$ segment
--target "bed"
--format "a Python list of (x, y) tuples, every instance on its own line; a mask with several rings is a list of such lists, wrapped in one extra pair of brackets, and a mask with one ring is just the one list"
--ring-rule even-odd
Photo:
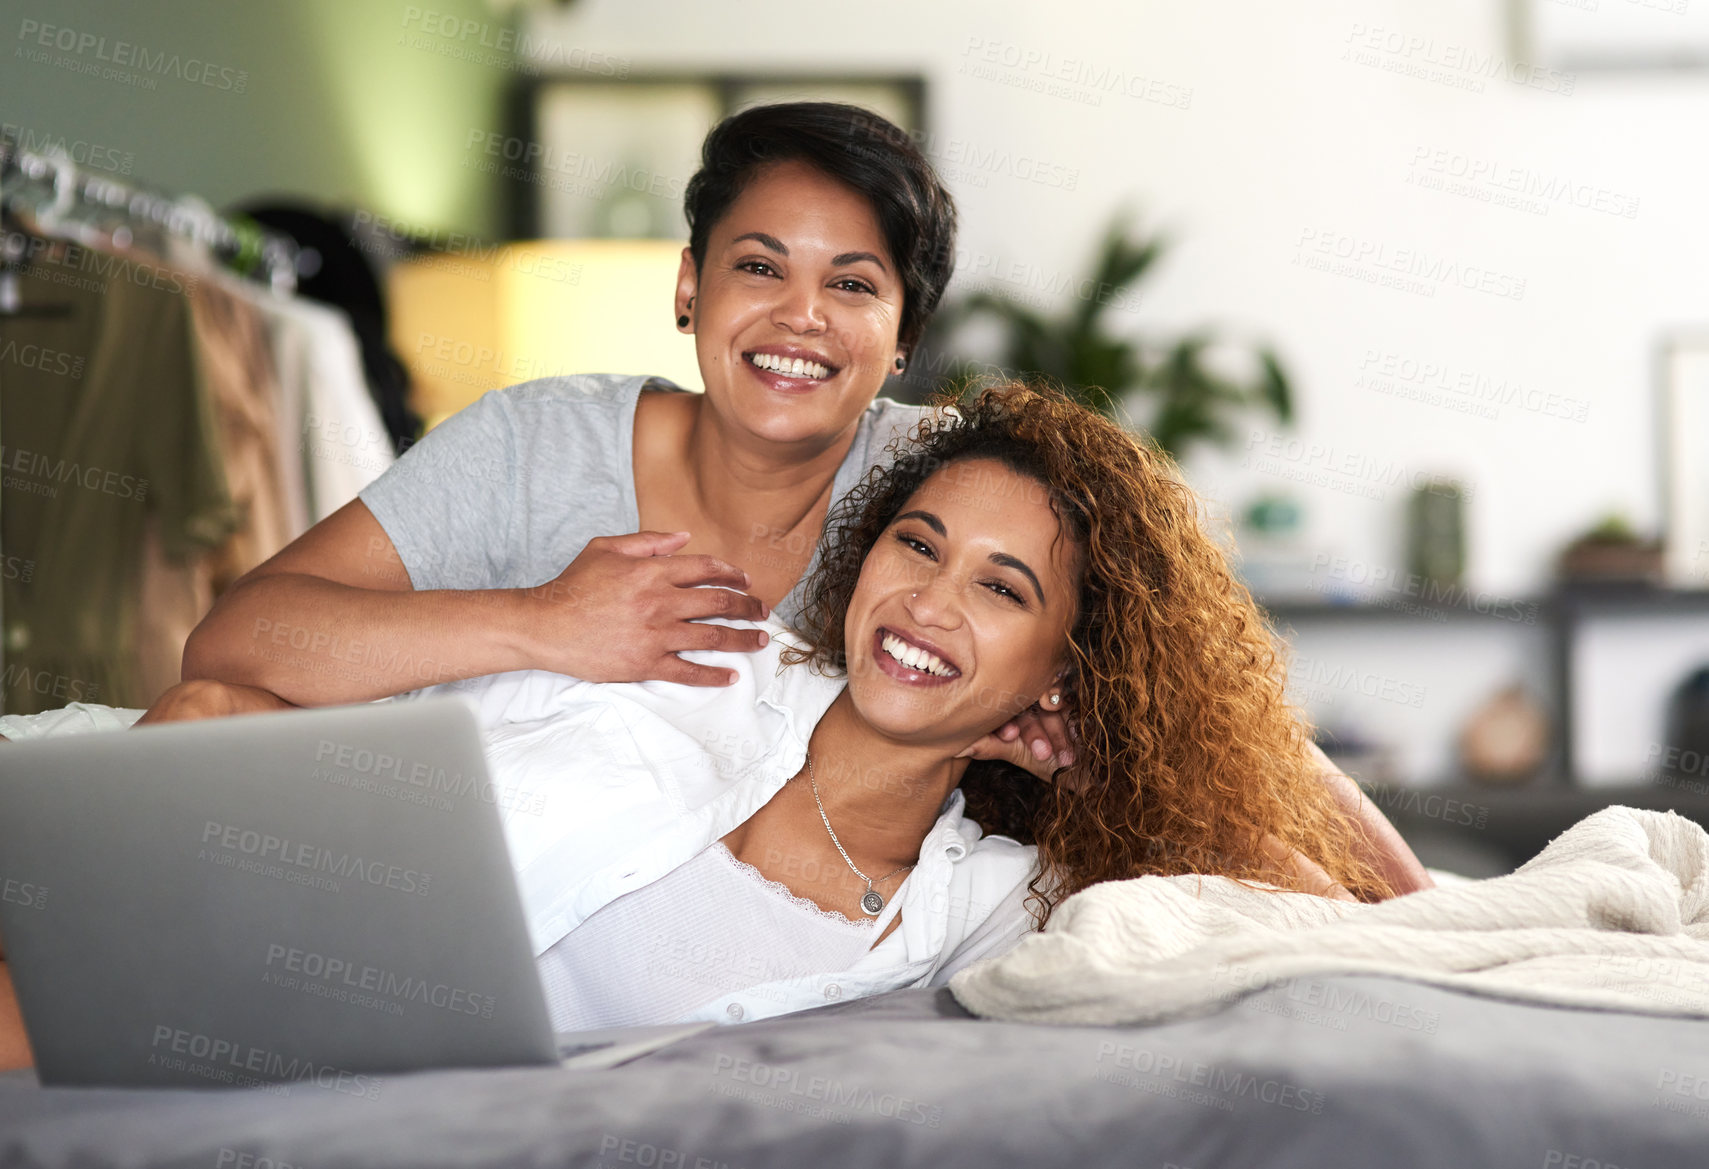
[(635, 1166), (662, 1169), (930, 1165), (934, 1169), (1060, 1166), (1144, 1169), (1503, 1166), (1555, 1169), (1698, 1169), (1709, 1164), (1709, 1021), (1522, 1004), (1389, 977), (1329, 977), (1269, 988), (1203, 1017), (1149, 1026), (1055, 1026), (972, 1019), (945, 989), (901, 991), (745, 1025), (713, 1028), (614, 1069), (449, 1071), (386, 1077), (373, 1099), (297, 1085), (286, 1094), (255, 1090), (160, 1091), (41, 1089), (28, 1072), (0, 1076), (0, 1165), (92, 1169), (106, 1166), (226, 1169), (422, 1169), (483, 1166)]

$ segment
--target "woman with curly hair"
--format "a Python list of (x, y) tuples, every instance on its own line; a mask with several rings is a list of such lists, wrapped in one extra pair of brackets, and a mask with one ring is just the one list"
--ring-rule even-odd
[[(463, 694), (475, 704), (499, 787), (543, 798), (499, 803), (554, 1023), (561, 1029), (700, 1019), (742, 1021), (908, 986), (935, 985), (1043, 923), (1060, 900), (1098, 882), (1153, 874), (1212, 873), (1323, 895), (1391, 896), (1397, 884), (1373, 856), (1428, 882), (1402, 843), (1374, 850), (1359, 822), (1339, 806), (1283, 689), (1282, 658), (1251, 601), (1200, 524), (1197, 499), (1160, 453), (1053, 389), (1013, 384), (988, 388), (922, 422), (891, 466), (873, 470), (832, 514), (796, 631), (773, 620), (761, 653), (703, 649), (700, 661), (739, 672), (734, 686), (709, 688), (654, 681), (602, 685), (544, 671), (516, 671), (429, 688)], [(1030, 708), (1065, 713), (1079, 749), (1044, 782), (1016, 764), (972, 757), (993, 733)], [(42, 734), (55, 717), (86, 717), (86, 709), (0, 720), (6, 734)], [(553, 815), (514, 812), (532, 801)]]
[(1067, 640), (1067, 669), (1047, 702), (1064, 712), (1081, 750), (1045, 784), (1013, 763), (970, 759), (959, 783), (969, 817), (985, 829), (1036, 846), (1038, 870), (1029, 885), (1040, 925), (1061, 899), (1100, 881), (1151, 875), (1214, 873), (1316, 892), (1375, 900), (1431, 883), (1403, 843), (1375, 850), (1327, 780), (1348, 783), (1310, 742), (1307, 726), (1284, 699), (1284, 658), (1246, 589), (1230, 572), (1223, 552), (1201, 527), (1198, 498), (1160, 451), (1042, 385), (988, 387), (947, 415), (923, 422), (896, 463), (858, 487), (828, 532), (824, 561), (809, 585), (799, 626), (805, 646), (783, 651), (783, 659), (839, 672), (850, 665), (843, 646), (866, 560), (924, 484), (938, 476), (965, 482), (976, 495), (986, 466), (1001, 466), (1047, 496), (1067, 542), (1076, 550), (1077, 606)]

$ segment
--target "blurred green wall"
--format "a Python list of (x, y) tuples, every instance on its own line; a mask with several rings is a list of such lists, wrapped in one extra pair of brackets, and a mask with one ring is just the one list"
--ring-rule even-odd
[(508, 20), (482, 0), (430, 0), (425, 4), (398, 4), (385, 0), (95, 0), (0, 0), (0, 33), (9, 43), (0, 61), (0, 119), (39, 145), (54, 140), (96, 155), (97, 169), (116, 170), (127, 164), (130, 178), (176, 193), (196, 193), (218, 206), (260, 194), (289, 194), (362, 207), (413, 226), (498, 236), (502, 228), (501, 191), (474, 167), (466, 144), (472, 131), (501, 128), (503, 95), (513, 75)]

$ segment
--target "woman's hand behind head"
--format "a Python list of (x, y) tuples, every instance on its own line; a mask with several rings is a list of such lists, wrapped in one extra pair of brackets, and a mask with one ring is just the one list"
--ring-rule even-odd
[(1058, 784), (1071, 791), (1079, 792), (1085, 781), (1084, 775), (1073, 770), (1076, 757), (1071, 724), (1065, 712), (1047, 711), (1034, 707), (1022, 712), (1001, 727), (977, 740), (956, 757), (1004, 762), (1026, 770), (1042, 782)]

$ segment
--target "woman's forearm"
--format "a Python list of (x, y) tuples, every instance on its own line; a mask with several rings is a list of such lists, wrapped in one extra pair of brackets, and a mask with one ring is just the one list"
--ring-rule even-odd
[(525, 607), (520, 590), (370, 590), (298, 573), (277, 573), (241, 581), (223, 596), (190, 636), (183, 659), (183, 679), (210, 679), (268, 690), (296, 706), (318, 706), (367, 701), (442, 682), (529, 667)]
[(0, 1072), (33, 1066), (33, 1060), (14, 992), (9, 967), (0, 959)]
[(1434, 888), (1433, 880), (1395, 828), (1352, 779), (1345, 775), (1314, 743), (1310, 748), (1319, 765), (1321, 774), (1342, 810), (1356, 823), (1355, 850), (1359, 857), (1386, 880), (1396, 895)]

